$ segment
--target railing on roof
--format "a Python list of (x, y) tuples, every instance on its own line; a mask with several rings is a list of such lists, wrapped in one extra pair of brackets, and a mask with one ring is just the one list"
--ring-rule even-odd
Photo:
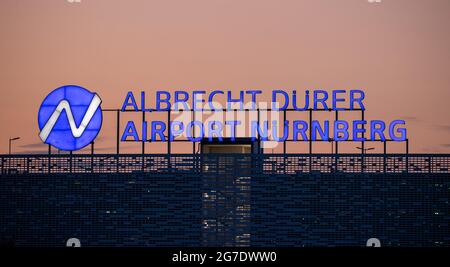
[(316, 172), (329, 173), (337, 172), (352, 173), (450, 173), (450, 154), (332, 154), (189, 154), (97, 154), (91, 155), (87, 154), (59, 155), (0, 155), (0, 166), (2, 174), (28, 174), (65, 173), (120, 173), (143, 172), (206, 172), (229, 168), (241, 168), (249, 170), (253, 173), (274, 174), (292, 174)]

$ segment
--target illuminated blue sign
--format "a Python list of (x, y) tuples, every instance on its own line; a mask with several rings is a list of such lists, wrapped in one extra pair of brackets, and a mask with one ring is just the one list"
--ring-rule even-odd
[[(339, 142), (352, 141), (407, 141), (405, 120), (394, 120), (387, 122), (380, 120), (345, 120), (313, 119), (311, 112), (309, 122), (291, 113), (291, 120), (287, 119), (286, 111), (296, 112), (321, 110), (326, 111), (362, 111), (366, 109), (364, 104), (365, 94), (363, 90), (334, 90), (330, 92), (323, 90), (307, 90), (303, 92), (276, 90), (272, 90), (270, 99), (268, 103), (260, 101), (262, 90), (228, 91), (215, 91), (209, 92), (192, 90), (194, 91), (176, 91), (172, 93), (165, 91), (156, 91), (154, 106), (147, 106), (144, 90), (137, 98), (132, 92), (128, 92), (121, 108), (122, 112), (139, 112), (152, 114), (156, 112), (170, 112), (168, 121), (155, 120), (155, 115), (151, 115), (151, 121), (141, 120), (137, 126), (133, 120), (127, 121), (120, 141), (153, 142), (157, 141), (170, 142), (179, 137), (188, 141), (199, 142), (204, 139), (221, 141), (225, 138), (236, 139), (237, 128), (248, 132), (243, 135), (254, 140), (282, 142), (287, 141), (335, 141)], [(93, 142), (100, 130), (102, 122), (101, 100), (98, 95), (78, 86), (63, 86), (50, 93), (43, 102), (39, 111), (39, 135), (43, 142), (62, 150), (74, 151), (82, 148)], [(227, 111), (245, 111), (234, 115), (230, 119), (223, 113)], [(206, 120), (200, 118), (203, 112), (211, 114)], [(174, 117), (170, 115), (172, 110), (178, 116)], [(200, 116), (196, 117), (198, 111)]]
[(73, 85), (68, 85), (56, 89), (46, 96), (40, 107), (38, 117), (38, 122), (40, 131), (39, 136), (44, 143), (49, 144), (61, 150), (71, 151), (78, 150), (90, 144), (96, 137), (101, 129), (102, 121), (101, 98), (95, 93), (93, 93), (82, 87)]
[[(169, 122), (156, 120), (148, 121), (142, 121), (142, 125), (137, 127), (134, 121), (128, 121), (122, 135), (121, 141), (172, 141), (178, 136), (183, 135), (191, 142), (198, 142), (206, 138), (210, 140), (214, 138), (222, 142), (224, 136), (234, 140), (236, 127), (243, 125), (250, 129), (250, 138), (254, 140), (283, 142), (287, 140), (298, 141), (326, 141), (333, 140), (338, 142), (351, 141), (381, 141), (390, 140), (399, 142), (407, 140), (407, 133), (404, 120), (394, 120), (387, 122), (380, 120), (316, 120), (307, 121), (299, 119), (295, 116), (291, 116), (292, 120), (269, 120), (265, 119), (257, 120), (254, 115), (252, 120), (246, 122), (246, 115), (240, 112), (240, 118), (236, 120), (208, 120), (207, 123), (201, 120), (173, 120)], [(259, 108), (258, 96), (264, 93), (260, 90), (230, 91), (225, 92), (218, 90), (210, 92), (192, 90), (194, 91), (176, 91), (172, 93), (165, 91), (157, 91), (155, 95), (154, 108), (146, 105), (146, 99), (144, 90), (140, 95), (140, 101), (131, 91), (127, 93), (121, 111), (149, 112), (184, 111), (188, 115), (196, 111), (216, 112), (231, 111), (257, 111), (276, 112), (291, 111), (296, 112), (322, 110), (329, 111), (365, 111), (364, 99), (366, 94), (361, 90), (334, 90), (330, 92), (323, 90), (307, 90), (302, 93), (296, 91), (288, 92), (281, 90), (272, 90), (270, 102), (267, 108)], [(218, 108), (219, 103), (227, 103), (222, 108)], [(230, 134), (227, 136), (223, 133), (228, 130)], [(278, 128), (282, 128), (280, 135)]]

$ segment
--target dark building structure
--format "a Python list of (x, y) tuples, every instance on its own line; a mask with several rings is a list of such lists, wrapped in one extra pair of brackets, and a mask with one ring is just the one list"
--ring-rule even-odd
[(368, 239), (377, 237), (383, 246), (450, 246), (450, 155), (384, 154), (212, 154), (181, 155), (21, 155), (1, 156), (0, 199), (0, 238), (3, 245), (22, 246), (65, 246), (69, 238), (78, 238), (83, 246), (365, 246)]

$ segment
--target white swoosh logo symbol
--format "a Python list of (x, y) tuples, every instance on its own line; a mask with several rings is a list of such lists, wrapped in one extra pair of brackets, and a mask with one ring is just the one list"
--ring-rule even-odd
[(42, 129), (39, 135), (42, 141), (46, 142), (47, 139), (63, 110), (67, 111), (66, 112), (72, 134), (76, 139), (82, 135), (95, 113), (95, 112), (101, 103), (102, 102), (99, 96), (95, 94), (85, 114), (79, 127), (76, 126), (69, 102), (65, 100), (60, 101), (55, 110), (50, 117)]

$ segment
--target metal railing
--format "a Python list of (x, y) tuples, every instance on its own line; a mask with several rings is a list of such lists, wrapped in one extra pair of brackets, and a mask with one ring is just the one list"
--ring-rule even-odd
[(208, 170), (214, 170), (230, 168), (229, 164), (222, 163), (231, 160), (254, 173), (281, 174), (291, 174), (317, 172), (326, 173), (340, 172), (349, 173), (450, 173), (450, 154), (333, 154), (257, 154), (253, 155), (245, 154), (173, 154), (169, 155), (163, 154), (97, 154), (93, 155), (81, 154), (71, 155), (0, 155), (0, 168), (2, 174), (43, 173), (121, 173), (144, 172), (208, 172)]

